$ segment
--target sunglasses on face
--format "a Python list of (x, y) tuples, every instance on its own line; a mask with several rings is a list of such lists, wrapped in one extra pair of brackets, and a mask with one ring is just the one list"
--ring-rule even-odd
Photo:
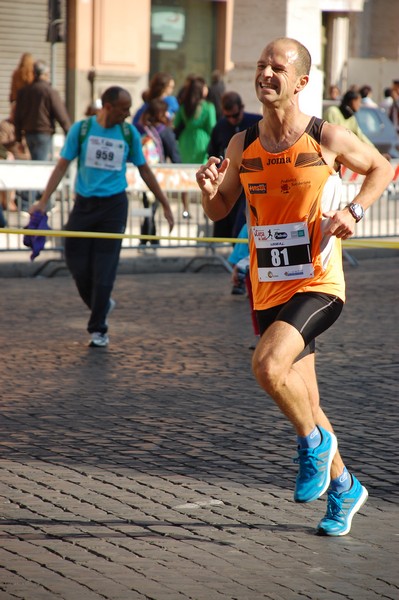
[(232, 113), (230, 114), (224, 113), (225, 118), (230, 119), (235, 119), (239, 118), (241, 114), (241, 110), (237, 111), (239, 112)]

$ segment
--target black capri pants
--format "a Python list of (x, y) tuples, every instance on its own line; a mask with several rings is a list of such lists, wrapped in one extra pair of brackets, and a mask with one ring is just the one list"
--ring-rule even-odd
[(328, 329), (338, 318), (341, 313), (344, 304), (342, 300), (336, 296), (328, 294), (315, 292), (304, 292), (296, 294), (289, 300), (285, 303), (265, 310), (256, 311), (261, 336), (274, 321), (283, 321), (288, 323), (295, 327), (304, 339), (305, 348), (298, 358), (301, 358), (306, 355), (315, 352), (315, 338)]

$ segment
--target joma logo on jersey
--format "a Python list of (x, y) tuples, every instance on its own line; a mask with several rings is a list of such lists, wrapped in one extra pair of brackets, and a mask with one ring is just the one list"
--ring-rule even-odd
[(269, 158), (266, 164), (266, 166), (269, 165), (284, 164), (291, 163), (291, 158), (289, 157), (281, 157), (279, 158)]
[(250, 194), (266, 194), (267, 192), (267, 183), (261, 183), (253, 184), (249, 183), (248, 185), (248, 189)]

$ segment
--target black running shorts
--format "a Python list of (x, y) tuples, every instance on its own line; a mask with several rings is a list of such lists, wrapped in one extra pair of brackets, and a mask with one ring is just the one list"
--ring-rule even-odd
[(271, 324), (276, 321), (283, 321), (288, 323), (297, 329), (304, 339), (305, 349), (299, 357), (302, 357), (315, 351), (315, 338), (329, 328), (338, 319), (343, 307), (343, 301), (336, 296), (323, 293), (311, 292), (296, 293), (288, 302), (265, 310), (256, 311), (261, 336)]

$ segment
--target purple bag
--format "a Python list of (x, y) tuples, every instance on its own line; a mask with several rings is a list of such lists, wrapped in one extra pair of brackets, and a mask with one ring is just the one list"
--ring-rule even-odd
[[(32, 252), (30, 256), (32, 262), (40, 253), (43, 249), (45, 245), (46, 240), (45, 236), (38, 236), (25, 234), (23, 238), (23, 244), (28, 247), (32, 248)], [(43, 230), (48, 230), (52, 229), (48, 225), (48, 219), (47, 215), (37, 211), (31, 215), (28, 225), (24, 229), (36, 230), (34, 229)]]

